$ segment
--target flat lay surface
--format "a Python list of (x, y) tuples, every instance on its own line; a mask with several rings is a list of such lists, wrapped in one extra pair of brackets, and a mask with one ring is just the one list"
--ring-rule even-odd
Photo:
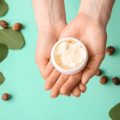
[[(0, 17), (0, 20), (4, 19), (12, 25), (17, 22), (21, 23), (26, 27), (22, 30), (25, 40), (25, 47), (20, 50), (12, 51), (14, 50), (9, 50), (8, 56), (0, 65), (0, 72), (2, 71), (5, 77), (5, 81), (0, 87), (0, 97), (4, 93), (8, 92), (11, 96), (11, 99), (7, 102), (0, 99), (0, 120), (59, 120), (110, 120), (109, 115), (109, 110), (118, 103), (120, 102), (120, 86), (114, 85), (112, 81), (112, 77), (116, 76), (120, 77), (120, 29), (119, 31), (120, 25), (120, 16), (119, 11), (120, 5), (120, 1), (116, 0), (113, 10), (111, 18), (107, 28), (108, 37), (107, 46), (113, 45), (117, 50), (113, 56), (106, 55), (105, 58), (100, 67), (103, 71), (103, 75), (107, 75), (109, 78), (107, 85), (101, 85), (99, 81), (101, 78), (96, 76), (90, 80), (87, 86), (88, 87), (86, 93), (81, 95), (81, 97), (79, 98), (60, 96), (56, 99), (50, 98), (49, 92), (44, 91), (44, 81), (41, 77), (37, 66), (35, 62), (35, 53), (37, 37), (38, 33), (37, 26), (35, 22), (33, 8), (32, 4), (32, 0), (6, 0), (7, 4), (8, 2), (9, 9), (8, 13), (3, 17)], [(67, 13), (67, 21), (70, 22), (77, 14), (80, 2), (79, 0), (65, 0), (65, 4)]]

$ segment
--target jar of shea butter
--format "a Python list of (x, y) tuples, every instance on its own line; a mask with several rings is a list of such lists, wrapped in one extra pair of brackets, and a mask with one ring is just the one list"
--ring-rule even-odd
[(79, 40), (75, 38), (71, 37), (66, 37), (68, 38), (64, 38), (58, 41), (53, 47), (51, 51), (51, 61), (54, 67), (60, 72), (64, 74), (74, 74), (79, 72), (86, 66), (88, 59), (88, 53), (86, 48), (84, 44)]

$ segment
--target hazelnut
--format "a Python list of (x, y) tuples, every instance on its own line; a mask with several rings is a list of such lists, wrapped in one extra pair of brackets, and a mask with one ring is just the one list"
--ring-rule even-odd
[(101, 76), (103, 72), (102, 71), (101, 69), (98, 69), (96, 73), (96, 76)]
[(120, 85), (120, 79), (117, 77), (113, 77), (112, 80), (115, 85)]
[(8, 28), (8, 23), (6, 21), (2, 20), (0, 20), (0, 26), (4, 28)]
[(18, 31), (22, 29), (23, 27), (24, 26), (20, 23), (17, 23), (13, 25), (12, 28), (14, 30)]
[(108, 55), (113, 55), (116, 50), (113, 46), (108, 46), (106, 49), (106, 53), (110, 54)]
[(102, 84), (106, 84), (108, 81), (108, 77), (106, 76), (102, 76), (100, 80), (101, 85)]
[(4, 93), (2, 96), (2, 100), (6, 101), (10, 99), (10, 95), (8, 93)]

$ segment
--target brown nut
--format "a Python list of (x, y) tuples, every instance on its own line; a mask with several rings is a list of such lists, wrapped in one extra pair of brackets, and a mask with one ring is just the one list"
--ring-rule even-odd
[(108, 81), (108, 77), (106, 76), (102, 76), (100, 80), (101, 85), (102, 84), (106, 84)]
[(112, 80), (115, 85), (120, 85), (120, 79), (117, 77), (113, 77)]
[(0, 26), (4, 28), (8, 28), (8, 23), (6, 21), (2, 20), (0, 20)]
[(14, 30), (18, 31), (22, 29), (23, 25), (21, 23), (17, 23), (13, 25), (12, 28)]
[(103, 72), (102, 71), (101, 69), (98, 69), (96, 73), (96, 76), (101, 76)]
[(113, 55), (115, 53), (116, 49), (112, 46), (108, 46), (106, 49), (106, 53), (110, 54), (108, 55)]
[(6, 101), (10, 99), (10, 94), (6, 93), (5, 92), (2, 96), (2, 100)]

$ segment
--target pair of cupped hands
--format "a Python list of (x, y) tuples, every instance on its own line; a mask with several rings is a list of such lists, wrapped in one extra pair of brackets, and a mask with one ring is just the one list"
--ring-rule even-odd
[[(39, 34), (37, 45), (36, 56), (36, 61), (39, 68), (42, 76), (45, 81), (45, 89), (47, 90), (51, 90), (51, 97), (54, 98), (60, 95), (61, 94), (62, 95), (79, 97), (82, 92), (83, 94), (86, 90), (86, 85), (90, 79), (90, 78), (94, 76), (100, 65), (104, 57), (106, 44), (106, 37), (107, 37), (106, 33), (106, 29), (99, 21), (94, 19), (83, 13), (79, 13), (79, 15), (67, 25), (66, 20), (65, 18), (57, 19), (57, 21), (53, 22), (52, 23), (49, 19), (49, 25), (45, 23), (45, 21), (44, 20), (42, 24), (39, 20), (39, 16), (37, 19)], [(86, 47), (88, 51), (89, 57), (89, 58), (88, 62), (86, 66), (83, 70), (76, 74), (70, 75), (66, 75), (59, 72), (55, 69), (51, 63), (50, 58), (51, 60), (51, 50), (54, 44), (62, 38), (66, 38), (64, 37), (73, 37), (78, 39), (82, 41), (82, 42)]]

